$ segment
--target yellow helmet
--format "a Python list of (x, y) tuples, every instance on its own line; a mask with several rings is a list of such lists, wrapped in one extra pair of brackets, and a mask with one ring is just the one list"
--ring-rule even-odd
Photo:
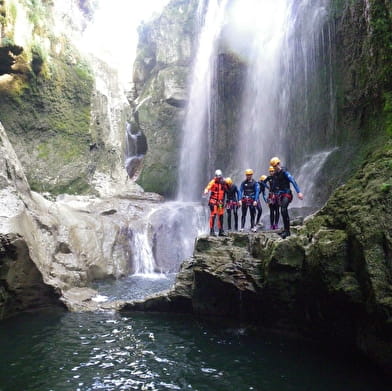
[(225, 179), (225, 181), (230, 187), (233, 183), (233, 182), (231, 178), (229, 177)]
[(245, 171), (245, 175), (253, 175), (253, 173), (254, 173), (252, 169), (246, 169)]
[(269, 169), (269, 173), (274, 173), (274, 171), (275, 171), (273, 166), (270, 166)]
[(273, 157), (272, 159), (271, 157), (270, 164), (273, 168), (274, 167), (278, 164), (280, 163), (280, 159), (277, 157)]
[(260, 181), (264, 181), (267, 177), (266, 175), (261, 175), (259, 179)]

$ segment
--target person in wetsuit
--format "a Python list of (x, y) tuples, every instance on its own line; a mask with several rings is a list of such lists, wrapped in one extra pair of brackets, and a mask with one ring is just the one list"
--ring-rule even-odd
[(251, 230), (254, 230), (255, 226), (255, 218), (257, 202), (259, 195), (259, 184), (253, 178), (253, 170), (248, 168), (245, 172), (246, 179), (241, 183), (240, 188), (240, 199), (239, 204), (241, 207), (242, 214), (241, 217), (241, 227), (240, 231), (242, 232), (244, 229), (246, 218), (248, 208), (250, 212), (251, 226)]
[(279, 223), (280, 214), (280, 210), (278, 202), (278, 196), (274, 192), (275, 172), (274, 167), (270, 166), (269, 169), (269, 175), (266, 179), (266, 183), (269, 189), (269, 192), (267, 201), (270, 211), (270, 229), (273, 230), (278, 229)]
[(209, 204), (210, 212), (209, 224), (210, 230), (210, 235), (215, 236), (215, 221), (217, 215), (218, 219), (217, 223), (219, 231), (218, 236), (226, 236), (223, 227), (224, 204), (227, 185), (222, 175), (222, 171), (218, 169), (215, 172), (215, 177), (208, 184), (204, 190), (204, 194), (208, 194), (210, 192)]
[[(265, 181), (267, 178), (267, 176), (265, 175), (261, 175), (258, 182), (260, 190), (260, 195), (262, 195), (264, 201), (267, 203), (266, 194), (265, 196), (265, 191), (267, 187), (267, 185)], [(258, 199), (256, 208), (257, 212), (256, 220), (256, 224), (255, 229), (256, 227), (256, 226), (260, 225), (260, 221), (262, 214), (262, 206), (261, 201), (262, 200)]]
[(280, 165), (280, 160), (278, 157), (274, 157), (270, 160), (270, 164), (274, 169), (275, 182), (274, 185), (274, 193), (277, 197), (280, 206), (284, 227), (284, 229), (279, 235), (284, 239), (290, 235), (290, 222), (288, 210), (288, 206), (291, 201), (293, 197), (292, 192), (290, 186), (292, 184), (296, 192), (299, 199), (302, 200), (304, 196), (301, 192), (299, 187), (294, 179), (290, 173), (285, 168)]
[(229, 176), (225, 181), (227, 185), (226, 194), (226, 202), (227, 222), (228, 230), (232, 230), (232, 211), (233, 213), (234, 227), (235, 231), (238, 231), (238, 202), (240, 199), (240, 193), (237, 187)]

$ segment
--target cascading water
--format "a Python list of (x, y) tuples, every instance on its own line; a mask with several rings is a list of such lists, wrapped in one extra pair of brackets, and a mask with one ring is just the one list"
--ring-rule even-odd
[[(204, 15), (191, 81), (189, 101), (183, 131), (178, 198), (182, 200), (197, 200), (201, 191), (215, 168), (221, 168), (225, 175), (231, 175), (237, 181), (242, 180), (242, 173), (245, 168), (254, 168), (256, 175), (266, 173), (270, 157), (277, 155), (295, 176), (297, 170), (305, 161), (304, 157), (334, 146), (335, 114), (334, 99), (335, 89), (330, 65), (332, 60), (331, 27), (327, 22), (327, 8), (329, 0), (301, 0), (294, 2), (287, 0), (268, 1), (264, 0), (233, 0), (229, 2), (212, 0), (200, 2), (199, 15)], [(221, 129), (217, 127), (219, 111), (216, 76), (220, 66), (217, 60), (222, 42), (221, 35), (224, 28), (224, 49), (235, 53), (247, 63), (247, 73), (241, 105), (240, 131), (234, 132), (236, 139), (234, 150), (227, 151), (231, 156), (229, 167), (221, 166), (222, 159), (214, 149), (214, 145), (220, 145), (227, 135), (220, 134)]]
[(140, 227), (129, 235), (130, 245), (132, 249), (132, 257), (133, 273), (149, 275), (156, 274), (173, 273), (177, 272), (182, 261), (193, 254), (194, 238), (203, 232), (206, 218), (204, 209), (199, 203), (166, 202), (159, 205), (146, 215)]
[[(326, 151), (322, 151), (313, 155), (309, 157), (306, 161), (301, 167), (296, 177), (296, 181), (301, 184), (301, 191), (308, 196), (303, 201), (299, 201), (297, 198), (293, 198), (292, 206), (301, 207), (313, 207), (319, 204), (318, 198), (321, 198), (315, 186), (314, 176), (318, 177), (317, 176), (322, 169), (327, 159), (330, 155), (335, 149)], [(313, 175), (309, 176), (310, 171)]]
[(281, 155), (283, 150), (281, 142), (275, 142), (282, 139), (282, 134), (286, 127), (285, 106), (287, 106), (287, 87), (282, 79), (281, 64), (281, 57), (283, 53), (284, 41), (289, 23), (289, 12), (291, 0), (279, 0), (272, 2), (263, 1), (259, 2), (254, 1), (236, 2), (233, 13), (243, 15), (248, 22), (252, 33), (248, 49), (248, 70), (242, 106), (241, 125), (241, 136), (239, 140), (236, 157), (236, 161), (240, 169), (252, 168), (257, 172), (260, 168), (265, 166), (271, 150), (276, 150), (275, 154)]
[(132, 132), (132, 128), (131, 123), (127, 122), (125, 132), (125, 154), (124, 152), (125, 167), (129, 178), (133, 179), (137, 174), (139, 168), (147, 150), (147, 142), (146, 138), (143, 133), (139, 130), (135, 133)]
[[(269, 159), (277, 154), (285, 164), (298, 166), (304, 162), (298, 155), (307, 148), (307, 152), (317, 150), (317, 146), (309, 144), (310, 140), (315, 140), (315, 134), (319, 131), (312, 122), (312, 114), (310, 106), (315, 105), (315, 81), (319, 62), (327, 60), (331, 53), (328, 47), (329, 39), (325, 40), (323, 28), (326, 22), (328, 1), (324, 0), (315, 1), (301, 0), (294, 2), (289, 0), (265, 1), (247, 1), (236, 2), (233, 13), (243, 15), (251, 22), (253, 14), (257, 24), (253, 23), (253, 38), (247, 49), (249, 64), (243, 103), (241, 135), (239, 142), (236, 161), (241, 169), (251, 167), (261, 174), (267, 172)], [(330, 109), (330, 114), (325, 128), (334, 128), (334, 106), (326, 104)], [(330, 96), (334, 93), (331, 73), (327, 84)], [(325, 45), (326, 58), (321, 59), (319, 53), (324, 51)], [(325, 99), (319, 91), (320, 99)], [(327, 145), (323, 142), (323, 148)]]
[(227, 0), (211, 0), (206, 2), (202, 1), (199, 5), (198, 14), (202, 24), (195, 61), (193, 66), (189, 98), (185, 122), (183, 129), (183, 138), (179, 174), (179, 184), (178, 199), (185, 201), (196, 201), (200, 199), (200, 195), (209, 175), (213, 173), (214, 153), (213, 148), (215, 133), (213, 118), (216, 112), (215, 107), (213, 85), (216, 78), (216, 55), (218, 39), (225, 19), (225, 12)]

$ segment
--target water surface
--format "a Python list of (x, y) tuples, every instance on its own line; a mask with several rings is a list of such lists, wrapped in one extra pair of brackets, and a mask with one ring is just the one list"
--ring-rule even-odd
[(77, 313), (44, 311), (36, 313), (27, 313), (0, 323), (0, 391), (141, 390), (256, 391), (351, 391), (376, 391), (391, 390), (383, 381), (381, 375), (365, 361), (347, 352), (328, 351), (318, 346), (271, 335), (252, 335), (242, 327), (227, 327), (221, 321), (213, 324), (190, 317), (159, 314)]

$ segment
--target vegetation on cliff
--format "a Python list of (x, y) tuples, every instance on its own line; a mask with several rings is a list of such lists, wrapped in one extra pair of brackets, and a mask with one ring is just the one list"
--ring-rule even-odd
[[(79, 193), (89, 189), (85, 171), (81, 173), (77, 166), (82, 163), (83, 167), (87, 166), (91, 136), (89, 135), (91, 100), (94, 81), (89, 67), (65, 36), (53, 34), (50, 29), (51, 23), (51, 1), (24, 2), (26, 8), (16, 8), (12, 2), (3, 2), (4, 14), (0, 55), (3, 59), (0, 80), (0, 119), (7, 130), (8, 134), (23, 165), (32, 188), (39, 191), (47, 191), (57, 194), (65, 192)], [(26, 29), (31, 31), (30, 41), (22, 42), (23, 46), (14, 44), (16, 19), (24, 16), (25, 11), (28, 19), (24, 21)]]

